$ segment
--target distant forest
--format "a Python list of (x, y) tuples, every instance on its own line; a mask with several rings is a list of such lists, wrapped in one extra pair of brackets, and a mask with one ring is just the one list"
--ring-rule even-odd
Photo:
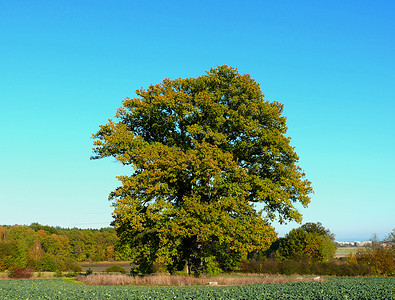
[(28, 225), (16, 225), (10, 226), (6, 225), (0, 226), (0, 271), (7, 269), (12, 266), (23, 268), (27, 267), (38, 270), (48, 271), (60, 269), (67, 270), (71, 266), (78, 262), (87, 261), (112, 261), (129, 260), (131, 251), (128, 247), (118, 247), (118, 238), (114, 228), (87, 229), (52, 227), (35, 223)]

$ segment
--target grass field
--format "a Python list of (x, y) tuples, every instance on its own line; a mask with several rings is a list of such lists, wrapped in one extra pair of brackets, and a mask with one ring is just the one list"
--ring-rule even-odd
[(365, 249), (365, 247), (338, 247), (336, 251), (336, 253), (347, 253), (347, 254), (351, 252), (352, 253), (356, 253), (361, 250)]
[(323, 283), (315, 282), (307, 282), (276, 284), (258, 284), (239, 286), (186, 286), (182, 287), (144, 286), (135, 286), (131, 285), (119, 287), (109, 286), (89, 286), (77, 283), (73, 280), (55, 279), (11, 280), (0, 280), (0, 291), (1, 299), (94, 299), (394, 299), (395, 283), (395, 278), (352, 278), (338, 277), (336, 278), (327, 278), (328, 282)]
[(346, 257), (349, 253), (353, 253), (355, 254), (359, 251), (365, 249), (365, 247), (337, 247), (335, 255), (336, 258), (342, 257)]

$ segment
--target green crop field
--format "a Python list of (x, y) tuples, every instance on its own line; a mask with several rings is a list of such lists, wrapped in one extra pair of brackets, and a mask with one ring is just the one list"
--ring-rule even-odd
[(322, 283), (303, 282), (297, 283), (272, 284), (218, 287), (200, 286), (169, 287), (157, 286), (153, 287), (141, 286), (125, 286), (121, 287), (105, 286), (88, 286), (76, 283), (70, 280), (56, 279), (10, 280), (0, 280), (0, 299), (7, 299), (130, 299), (394, 299), (395, 278), (328, 278), (328, 282)]

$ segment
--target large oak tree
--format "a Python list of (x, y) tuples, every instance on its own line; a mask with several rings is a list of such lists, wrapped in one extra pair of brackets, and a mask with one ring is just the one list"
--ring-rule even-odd
[(113, 222), (121, 241), (134, 247), (141, 269), (147, 271), (154, 262), (164, 265), (168, 271), (181, 270), (186, 263), (189, 270), (200, 272), (204, 266), (208, 269), (218, 266), (225, 270), (234, 268), (240, 259), (249, 252), (267, 249), (276, 238), (276, 233), (270, 225), (271, 220), (277, 219), (281, 222), (295, 220), (300, 222), (302, 218), (294, 203), (301, 203), (305, 208), (310, 201), (311, 185), (298, 165), (298, 157), (290, 143), (290, 138), (285, 135), (287, 130), (282, 103), (265, 101), (259, 85), (248, 75), (241, 75), (233, 67), (221, 66), (200, 77), (173, 80), (165, 79), (162, 83), (137, 90), (137, 98), (126, 98), (116, 114), (116, 121), (110, 120), (93, 135), (95, 145), (93, 159), (112, 157), (131, 168), (131, 175), (118, 177), (122, 185), (109, 195), (114, 207)]

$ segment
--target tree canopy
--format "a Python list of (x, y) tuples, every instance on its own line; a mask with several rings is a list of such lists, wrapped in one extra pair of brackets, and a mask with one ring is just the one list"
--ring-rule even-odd
[(276, 219), (283, 223), (291, 220), (302, 221), (301, 213), (295, 208), (295, 203), (301, 203), (305, 208), (310, 201), (311, 184), (297, 163), (299, 158), (290, 144), (290, 138), (285, 136), (287, 130), (282, 103), (265, 101), (259, 85), (247, 74), (242, 76), (236, 69), (226, 66), (220, 66), (199, 77), (172, 80), (164, 79), (161, 83), (137, 90), (137, 98), (126, 98), (116, 114), (117, 121), (110, 120), (93, 135), (95, 145), (93, 159), (112, 157), (123, 164), (131, 167), (131, 174), (118, 177), (122, 185), (109, 195), (114, 207), (113, 222), (122, 241), (136, 248), (136, 257), (142, 266), (150, 266), (155, 262), (165, 265), (168, 270), (178, 270), (186, 264), (196, 270), (215, 265), (224, 269), (233, 268), (239, 258), (252, 251), (267, 249), (276, 238), (276, 234), (269, 221)]
[(333, 241), (335, 240), (335, 236), (330, 230), (325, 228), (320, 222), (315, 223), (309, 222), (310, 223), (306, 223), (301, 226), (301, 229), (307, 233), (311, 233), (316, 234), (323, 236), (327, 236)]
[(280, 240), (278, 251), (278, 257), (285, 259), (304, 259), (306, 258), (319, 261), (327, 261), (333, 258), (336, 250), (336, 247), (334, 243), (334, 235), (319, 222), (315, 223), (307, 223), (298, 228), (291, 230), (285, 237)]

